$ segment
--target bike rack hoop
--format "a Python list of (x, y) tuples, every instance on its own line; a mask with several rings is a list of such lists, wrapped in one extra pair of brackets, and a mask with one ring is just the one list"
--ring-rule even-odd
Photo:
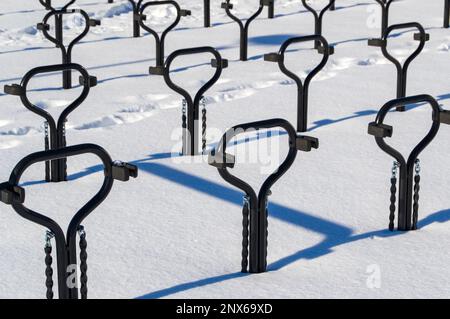
[(258, 130), (263, 129), (269, 129), (277, 127), (283, 128), (289, 134), (289, 142), (291, 150), (308, 152), (313, 149), (319, 149), (319, 139), (312, 137), (299, 135), (289, 122), (283, 119), (271, 119), (267, 120), (237, 125), (229, 129), (223, 136), (216, 149), (214, 149), (210, 152), (209, 159), (209, 164), (221, 170), (227, 170), (227, 168), (233, 168), (235, 164), (235, 156), (226, 153), (227, 146), (232, 139), (250, 129)]
[(47, 66), (43, 66), (35, 68), (26, 73), (23, 78), (20, 84), (13, 84), (4, 86), (4, 91), (6, 94), (20, 96), (23, 102), (28, 109), (32, 108), (32, 111), (36, 113), (41, 113), (42, 109), (34, 107), (30, 100), (28, 99), (27, 94), (27, 87), (31, 79), (37, 75), (69, 70), (76, 71), (80, 72), (80, 83), (83, 87), (83, 90), (79, 98), (72, 103), (75, 104), (80, 104), (87, 96), (91, 88), (97, 84), (97, 78), (94, 76), (90, 76), (85, 68), (78, 64), (72, 63), (67, 64), (60, 64)]
[(165, 65), (163, 70), (163, 74), (167, 84), (171, 89), (177, 92), (183, 96), (187, 101), (192, 101), (192, 99), (188, 93), (183, 89), (177, 85), (173, 82), (170, 76), (171, 71), (170, 70), (172, 64), (175, 59), (181, 56), (191, 55), (195, 54), (210, 53), (215, 57), (211, 61), (211, 66), (217, 69), (213, 76), (199, 91), (196, 95), (196, 99), (201, 97), (220, 77), (223, 68), (228, 67), (228, 60), (222, 58), (218, 51), (212, 47), (204, 46), (206, 47), (200, 47), (181, 49), (173, 52), (166, 60)]

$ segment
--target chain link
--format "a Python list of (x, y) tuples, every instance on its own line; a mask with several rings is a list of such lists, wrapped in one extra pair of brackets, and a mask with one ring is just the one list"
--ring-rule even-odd
[(186, 145), (186, 138), (187, 120), (187, 103), (186, 99), (182, 99), (182, 139), (183, 147), (182, 154), (185, 154), (187, 150), (185, 149)]
[(394, 230), (394, 226), (396, 207), (396, 200), (397, 186), (396, 188), (397, 182), (397, 176), (400, 165), (398, 162), (394, 162), (393, 165), (392, 169), (390, 193), (391, 193), (390, 200), (390, 205), (389, 226), (389, 230), (392, 231)]
[(53, 260), (51, 255), (52, 253), (52, 246), (51, 241), (54, 237), (54, 235), (51, 231), (47, 231), (45, 235), (45, 247), (44, 249), (46, 257), (45, 255), (46, 272), (45, 270), (46, 278), (46, 286), (47, 290), (46, 295), (47, 299), (53, 299), (54, 295), (53, 290), (54, 281), (53, 283), (53, 273), (52, 264)]
[(417, 229), (418, 218), (419, 202), (420, 181), (420, 173), (421, 171), (420, 160), (416, 158), (415, 165), (414, 188), (413, 201), (413, 222), (412, 229), (415, 230)]
[(200, 101), (202, 109), (202, 151), (204, 155), (206, 151), (207, 135), (206, 137), (207, 121), (207, 115), (206, 102), (206, 98), (204, 97), (202, 97)]
[(88, 258), (87, 252), (87, 248), (86, 233), (83, 226), (80, 225), (78, 231), (80, 239), (79, 245), (80, 249), (80, 270), (81, 274), (80, 277), (81, 285), (80, 289), (81, 299), (87, 299), (87, 292), (88, 294), (87, 283), (88, 279), (87, 274), (87, 256)]

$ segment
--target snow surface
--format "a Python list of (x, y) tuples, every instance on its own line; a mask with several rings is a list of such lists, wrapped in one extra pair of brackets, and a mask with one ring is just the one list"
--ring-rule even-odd
[[(116, 182), (108, 199), (83, 223), (88, 233), (89, 298), (311, 298), (450, 297), (449, 238), (450, 199), (448, 195), (449, 127), (443, 125), (437, 137), (421, 156), (422, 172), (419, 231), (388, 233), (389, 182), (392, 159), (380, 150), (367, 132), (367, 125), (381, 106), (395, 96), (396, 71), (377, 48), (367, 46), (367, 38), (379, 36), (379, 6), (372, 0), (338, 0), (336, 11), (325, 13), (324, 35), (336, 48), (336, 53), (310, 86), (310, 135), (320, 138), (320, 149), (310, 153), (301, 153), (289, 172), (273, 187), (270, 202), (268, 273), (254, 275), (240, 274), (242, 218), (241, 214), (242, 194), (220, 178), (219, 173), (200, 156), (190, 160), (170, 156), (180, 149), (177, 140), (181, 119), (181, 98), (167, 87), (161, 77), (147, 75), (148, 67), (154, 63), (154, 40), (150, 37), (132, 38), (130, 6), (124, 0), (108, 5), (106, 0), (77, 0), (78, 6), (103, 21), (74, 50), (74, 60), (100, 79), (85, 102), (68, 118), (68, 144), (96, 143), (106, 148), (114, 158), (138, 164), (140, 177), (127, 183)], [(286, 118), (295, 125), (296, 86), (280, 72), (276, 64), (262, 61), (262, 54), (276, 51), (286, 38), (313, 33), (313, 19), (298, 0), (277, 0), (276, 19), (268, 20), (266, 10), (250, 27), (249, 62), (238, 62), (238, 27), (220, 9), (220, 0), (212, 0), (212, 29), (203, 29), (202, 1), (179, 0), (182, 7), (193, 10), (167, 38), (167, 53), (180, 48), (208, 45), (216, 47), (230, 62), (221, 79), (207, 94), (208, 104), (209, 145), (213, 147), (226, 129), (237, 124), (277, 117)], [(0, 298), (41, 298), (45, 297), (44, 229), (20, 217), (9, 207), (2, 205), (0, 209)], [(60, 62), (60, 52), (34, 28), (46, 13), (37, 0), (1, 0), (0, 5), (0, 85), (19, 83), (23, 75), (32, 68)], [(435, 96), (445, 109), (450, 109), (449, 64), (450, 32), (442, 28), (443, 1), (405, 0), (392, 4), (391, 23), (415, 21), (422, 23), (431, 36), (424, 51), (411, 65), (408, 81), (408, 95), (428, 93)], [(70, 183), (42, 184), (43, 165), (34, 165), (24, 176), (28, 206), (66, 225), (72, 216), (100, 187), (102, 179), (98, 162), (88, 155), (68, 160)], [(41, 119), (25, 109), (18, 98), (0, 93), (0, 180), (6, 181), (15, 164), (26, 155), (43, 149), (43, 127)], [(390, 113), (387, 122), (396, 126), (391, 143), (408, 153), (430, 127), (430, 107), (417, 106), (404, 113)], [(59, 90), (60, 75), (47, 75), (33, 80), (31, 96), (37, 105), (57, 115), (80, 91), (79, 87), (68, 91)], [(174, 74), (175, 81), (195, 91), (214, 71), (204, 63), (211, 57), (202, 55), (177, 59), (174, 68), (182, 68)], [(301, 75), (308, 71), (322, 58), (305, 43), (300, 51), (289, 53), (288, 64)], [(410, 32), (401, 32), (388, 43), (397, 57), (405, 58), (417, 45)], [(259, 164), (239, 164), (235, 173), (258, 186), (267, 176)], [(154, 25), (161, 26), (171, 21), (171, 9), (161, 8), (148, 15)], [(248, 17), (259, 1), (233, 0), (238, 15)], [(65, 21), (65, 36), (72, 37), (83, 29), (78, 18)], [(281, 153), (285, 152), (286, 136), (276, 136), (271, 139), (279, 142)], [(373, 287), (373, 280), (379, 274), (381, 288)], [(327, 1), (317, 0), (314, 5), (320, 6)]]

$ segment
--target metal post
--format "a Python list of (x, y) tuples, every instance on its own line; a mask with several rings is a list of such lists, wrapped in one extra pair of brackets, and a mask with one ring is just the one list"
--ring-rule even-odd
[(450, 26), (450, 0), (443, 0), (445, 1), (444, 10), (444, 28), (449, 28)]
[(210, 0), (204, 0), (204, 27), (207, 28), (211, 26), (210, 11)]

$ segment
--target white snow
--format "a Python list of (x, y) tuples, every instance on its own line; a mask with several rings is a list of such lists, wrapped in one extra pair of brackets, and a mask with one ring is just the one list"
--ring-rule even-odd
[[(382, 56), (379, 48), (367, 47), (367, 38), (380, 36), (378, 9), (375, 1), (337, 0), (337, 11), (325, 13), (323, 33), (336, 52), (310, 86), (309, 135), (320, 138), (320, 149), (310, 153), (301, 153), (290, 170), (272, 189), (269, 226), (268, 273), (254, 275), (240, 274), (242, 193), (221, 179), (216, 169), (206, 164), (206, 157), (181, 158), (174, 155), (180, 150), (181, 98), (167, 87), (162, 78), (148, 75), (148, 67), (155, 63), (153, 37), (132, 38), (132, 13), (127, 1), (77, 0), (78, 6), (103, 22), (74, 48), (73, 61), (86, 67), (99, 81), (85, 102), (68, 117), (67, 136), (69, 144), (96, 143), (108, 150), (113, 158), (138, 164), (140, 177), (127, 183), (116, 182), (108, 199), (85, 220), (88, 243), (89, 298), (376, 298), (450, 298), (449, 220), (450, 216), (449, 178), (450, 128), (443, 124), (437, 137), (420, 157), (422, 163), (419, 230), (407, 233), (388, 232), (390, 174), (392, 159), (379, 149), (366, 130), (379, 108), (395, 96), (395, 67)], [(192, 11), (167, 37), (166, 54), (180, 48), (208, 45), (216, 47), (230, 63), (217, 84), (207, 92), (208, 110), (208, 144), (213, 147), (226, 129), (237, 124), (276, 117), (285, 118), (296, 125), (296, 84), (283, 75), (276, 64), (262, 61), (263, 54), (277, 51), (286, 38), (313, 33), (313, 19), (298, 0), (277, 0), (276, 19), (267, 20), (267, 10), (250, 26), (249, 62), (239, 62), (238, 26), (228, 18), (220, 7), (220, 0), (212, 0), (212, 28), (204, 29), (202, 1), (179, 0), (181, 6)], [(12, 208), (1, 204), (0, 209), (0, 298), (41, 298), (45, 296), (44, 229), (18, 216)], [(1, 0), (0, 5), (0, 85), (19, 83), (26, 72), (37, 66), (61, 63), (60, 52), (34, 28), (46, 12), (37, 1)], [(450, 109), (449, 64), (450, 31), (442, 28), (443, 1), (407, 0), (392, 4), (391, 23), (418, 21), (425, 27), (431, 38), (422, 54), (411, 64), (408, 80), (408, 95), (427, 93), (436, 97), (445, 109)], [(100, 164), (91, 155), (68, 159), (69, 183), (43, 184), (44, 168), (42, 164), (31, 167), (22, 178), (27, 190), (26, 205), (66, 226), (75, 212), (99, 190), (102, 180)], [(44, 147), (42, 119), (23, 108), (19, 98), (0, 93), (0, 181), (6, 181), (15, 165), (23, 157)], [(394, 137), (389, 141), (405, 153), (410, 151), (431, 126), (431, 109), (420, 105), (404, 113), (390, 113), (387, 123), (394, 125)], [(68, 91), (59, 90), (61, 75), (49, 74), (34, 79), (30, 85), (33, 103), (57, 116), (81, 91), (79, 87)], [(213, 73), (207, 54), (178, 59), (174, 64), (176, 82), (194, 93)], [(303, 77), (322, 59), (307, 42), (288, 54), (288, 65)], [(259, 166), (271, 167), (277, 163), (265, 162), (259, 164), (238, 163), (234, 172), (257, 187), (266, 178)], [(390, 41), (389, 48), (396, 56), (404, 59), (417, 45), (410, 32), (403, 32)], [(172, 9), (162, 8), (149, 15), (152, 24), (162, 29), (173, 20)], [(257, 9), (258, 0), (233, 0), (238, 16), (247, 18)], [(272, 151), (283, 157), (287, 148), (286, 135), (272, 137)], [(73, 18), (64, 31), (69, 41), (84, 28)], [(268, 147), (267, 139), (252, 140), (244, 150), (262, 151)], [(370, 280), (379, 273), (381, 288), (373, 287)], [(328, 1), (316, 0), (317, 8)], [(261, 161), (277, 158), (262, 156)], [(239, 152), (238, 157), (249, 158)]]

